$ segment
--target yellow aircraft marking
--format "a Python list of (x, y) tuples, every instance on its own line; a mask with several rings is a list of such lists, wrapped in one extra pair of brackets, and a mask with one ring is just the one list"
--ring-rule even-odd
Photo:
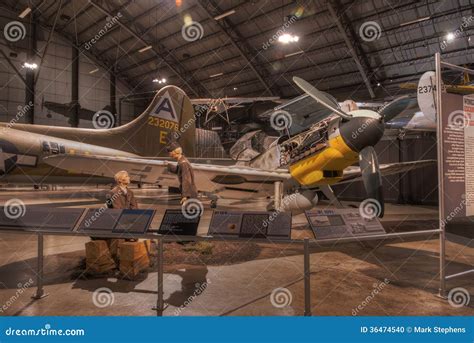
[[(474, 93), (474, 86), (470, 85), (450, 85), (446, 84), (442, 87), (444, 87), (448, 93), (453, 93), (465, 95)], [(417, 89), (418, 85), (414, 83), (403, 83), (399, 85), (399, 88), (404, 89)]]
[[(344, 141), (341, 136), (337, 136), (328, 140), (329, 146), (319, 153), (297, 162), (289, 167), (290, 173), (294, 179), (298, 181), (301, 185), (308, 186), (313, 186), (321, 184), (334, 184), (342, 178), (342, 173), (344, 169), (358, 161), (358, 153), (352, 150)], [(329, 171), (337, 171), (337, 176), (327, 177), (324, 176), (324, 170)]]

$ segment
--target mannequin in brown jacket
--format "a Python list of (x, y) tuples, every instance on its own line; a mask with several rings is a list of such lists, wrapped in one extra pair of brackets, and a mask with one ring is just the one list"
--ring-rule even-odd
[(110, 192), (107, 197), (108, 198), (107, 203), (108, 207), (116, 209), (137, 209), (138, 207), (137, 202), (135, 198), (132, 190), (127, 187), (130, 183), (130, 177), (126, 171), (120, 171), (115, 174), (115, 180), (117, 184)]
[[(130, 183), (130, 178), (127, 171), (118, 171), (114, 177), (117, 185), (107, 194), (106, 204), (108, 208), (121, 209), (137, 209), (138, 207), (137, 202), (135, 198), (132, 190), (127, 187)], [(106, 238), (91, 237), (92, 240), (105, 240), (110, 247), (114, 239)], [(134, 241), (134, 239), (125, 239), (128, 241)]]
[(183, 154), (182, 148), (176, 143), (172, 143), (167, 147), (170, 157), (174, 158), (178, 162), (176, 166), (169, 166), (169, 170), (177, 175), (179, 180), (179, 187), (181, 194), (181, 205), (188, 199), (197, 198), (198, 194), (194, 178), (194, 173), (191, 164)]

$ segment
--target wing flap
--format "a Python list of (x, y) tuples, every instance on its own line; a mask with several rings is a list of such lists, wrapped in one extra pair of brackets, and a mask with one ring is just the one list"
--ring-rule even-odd
[[(382, 176), (387, 176), (400, 173), (406, 172), (420, 168), (436, 165), (436, 160), (423, 160), (419, 161), (412, 161), (408, 162), (396, 163), (384, 164), (380, 165), (380, 169)], [(342, 180), (337, 183), (338, 184), (347, 183), (362, 180), (362, 176), (361, 172), (360, 167), (352, 167), (348, 168), (344, 171)]]
[[(113, 177), (119, 170), (125, 170), (129, 172), (132, 181), (137, 182), (156, 184), (177, 187), (178, 183), (177, 176), (168, 170), (168, 165), (176, 165), (176, 162), (161, 160), (154, 160), (139, 158), (135, 158), (100, 156), (84, 155), (57, 155), (44, 158), (44, 162), (52, 166), (72, 172), (105, 177)], [(196, 183), (199, 190), (209, 192), (217, 191), (230, 185), (234, 186), (238, 184), (240, 188), (258, 189), (260, 184), (272, 184), (276, 181), (284, 181), (292, 177), (287, 170), (281, 169), (273, 171), (267, 171), (234, 165), (230, 166), (206, 164), (191, 163), (194, 171)]]

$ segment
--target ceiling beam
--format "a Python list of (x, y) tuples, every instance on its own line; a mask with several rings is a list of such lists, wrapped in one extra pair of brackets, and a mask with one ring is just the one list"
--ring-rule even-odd
[[(186, 70), (176, 58), (163, 46), (158, 41), (152, 44), (144, 39), (133, 29), (129, 26), (126, 25), (119, 20), (117, 24), (130, 34), (134, 36), (137, 40), (141, 42), (142, 47), (151, 45), (152, 47), (150, 50), (177, 76), (181, 79), (181, 80), (188, 88), (192, 92), (197, 96), (205, 96), (210, 95), (209, 91), (202, 84), (186, 71)], [(98, 4), (93, 0), (89, 0), (90, 3), (100, 11), (106, 15), (112, 15), (105, 8)], [(131, 19), (124, 9), (121, 14), (128, 19), (131, 25)], [(164, 53), (162, 55), (159, 51)], [(158, 50), (155, 48), (158, 47)]]
[[(162, 20), (157, 20), (156, 23), (145, 29), (142, 35), (146, 34), (154, 28), (160, 26), (162, 27), (168, 23), (175, 20), (183, 14), (179, 13), (166, 19)], [(158, 4), (150, 8), (134, 17), (135, 22), (145, 16), (150, 15), (155, 10), (163, 6), (163, 5), (160, 1)], [(131, 40), (136, 39), (132, 36), (119, 41), (118, 45), (122, 46), (127, 43)], [(105, 49), (98, 54), (102, 55), (110, 50), (109, 49)], [(188, 11), (195, 7), (198, 5), (193, 5)], [(122, 55), (117, 59), (119, 60), (124, 56)]]
[(57, 21), (61, 12), (61, 11), (63, 4), (63, 0), (59, 0), (58, 7), (56, 11), (56, 13), (53, 25), (49, 33), (46, 45), (45, 46), (42, 53), (39, 67), (34, 80), (34, 84), (36, 85), (36, 83), (39, 78), (43, 65), (44, 60), (49, 47), (53, 36), (53, 34), (56, 28)]
[[(101, 67), (105, 70), (109, 71), (111, 62), (103, 58), (99, 58), (96, 54), (96, 50), (94, 46), (88, 50), (84, 50), (82, 44), (76, 44), (74, 37), (65, 31), (55, 27), (54, 32), (65, 39), (71, 46), (78, 48), (83, 55), (88, 55), (93, 60), (94, 64)], [(110, 70), (112, 72), (116, 75), (116, 77), (124, 81), (132, 90), (137, 87), (141, 87), (139, 83), (134, 84), (126, 75), (117, 75), (116, 71)], [(51, 30), (53, 26), (48, 23), (38, 15), (36, 19), (37, 24), (46, 30)], [(15, 6), (19, 3), (15, 3), (15, 5), (7, 7), (2, 7), (11, 12), (15, 15), (17, 15), (18, 10)]]
[(205, 12), (209, 18), (213, 20), (230, 41), (232, 45), (239, 53), (265, 88), (268, 93), (272, 96), (278, 96), (279, 90), (277, 90), (275, 84), (270, 84), (268, 80), (270, 79), (271, 75), (265, 68), (257, 66), (256, 64), (261, 64), (259, 56), (259, 52), (252, 48), (247, 42), (240, 32), (233, 26), (228, 18), (223, 18), (219, 20), (214, 20), (215, 17), (223, 13), (223, 12), (214, 0), (198, 0), (198, 3)]
[[(131, 0), (127, 0), (126, 2), (121, 5), (116, 9), (114, 9), (114, 12), (116, 12), (116, 16), (122, 9), (124, 9), (133, 1)], [(106, 31), (101, 37), (101, 39), (106, 36), (106, 35), (115, 31), (119, 26), (115, 25)], [(84, 33), (93, 28), (95, 27), (93, 26), (86, 26), (84, 29), (77, 33), (78, 37), (82, 35)], [(95, 20), (95, 23), (100, 23), (106, 21), (107, 19), (110, 15), (106, 15), (101, 18), (97, 20)], [(94, 6), (90, 1), (89, 5), (93, 8)], [(98, 55), (100, 56), (100, 51)]]
[[(296, 3), (292, 2), (279, 7), (274, 7), (270, 10), (260, 15), (253, 15), (250, 17), (238, 22), (234, 22), (234, 27), (238, 27), (244, 25), (250, 21), (257, 22), (260, 18), (276, 14), (285, 12), (294, 8), (295, 4)], [(357, 21), (364, 21), (368, 18), (388, 12), (404, 9), (408, 6), (413, 7), (416, 3), (405, 4), (389, 7), (389, 10), (379, 10), (375, 12), (367, 12), (362, 16), (357, 18)], [(301, 17), (297, 22), (302, 24), (306, 22), (308, 25), (312, 25), (316, 16), (326, 15), (329, 12), (324, 5), (323, 7), (315, 9), (313, 14)], [(222, 35), (222, 30), (205, 36), (200, 40), (183, 44), (175, 51), (186, 49), (192, 49), (192, 45), (198, 42), (209, 41)], [(267, 39), (277, 31), (279, 27), (273, 27), (266, 30), (260, 31), (256, 34), (244, 38), (248, 41), (257, 37), (261, 36), (263, 40)], [(302, 38), (312, 39), (315, 35), (325, 31), (331, 28), (337, 29), (333, 22), (328, 25), (323, 27), (319, 30), (303, 36)], [(161, 38), (162, 41), (171, 39), (175, 36), (181, 35), (181, 30), (179, 30)], [(215, 20), (207, 18), (199, 22), (204, 25)], [(212, 50), (210, 53), (199, 54), (188, 59), (186, 59), (186, 62), (201, 55), (208, 54), (213, 54)], [(221, 49), (233, 46), (230, 43), (220, 47)], [(240, 4), (228, 9), (230, 10), (240, 8), (241, 4)], [(151, 26), (151, 28), (162, 24), (158, 23)], [(268, 49), (272, 49), (276, 45), (271, 45)], [(248, 4), (248, 2), (244, 2), (243, 4)], [(258, 13), (262, 11), (254, 11)]]
[[(344, 41), (359, 71), (371, 97), (371, 98), (375, 98), (375, 94), (371, 84), (371, 82), (367, 74), (370, 70), (368, 65), (363, 66), (358, 54), (352, 42), (354, 41), (354, 44), (358, 44), (357, 37), (352, 37), (352, 41), (348, 36), (344, 27), (344, 26), (332, 5), (329, 1), (327, 4), (327, 6), (333, 21), (334, 21), (337, 26)], [(344, 13), (341, 13), (341, 16), (344, 21)]]
[(87, 5), (78, 12), (77, 12), (69, 19), (58, 29), (62, 30), (65, 29), (70, 23), (76, 20), (81, 16), (87, 12), (91, 7), (92, 9), (92, 5), (88, 4)]
[[(426, 68), (419, 72), (411, 75), (417, 75), (419, 76), (429, 69), (429, 65), (426, 63), (434, 63), (433, 55), (429, 53), (428, 54), (404, 61), (399, 61), (380, 65), (379, 68), (384, 68), (396, 66), (401, 64), (422, 63), (427, 65)], [(350, 71), (337, 74), (333, 74), (329, 76), (319, 76), (306, 81), (308, 81), (314, 85), (314, 82), (340, 78), (344, 76), (351, 78), (353, 74), (359, 74), (358, 70), (354, 71)], [(464, 54), (444, 57), (447, 61), (452, 57), (466, 56), (468, 59), (472, 54), (471, 50), (474, 50), (474, 48), (466, 49), (462, 48), (447, 52), (452, 55), (462, 52), (467, 52)], [(382, 83), (388, 80), (394, 80), (393, 84), (396, 84), (395, 80), (406, 77), (406, 75), (392, 75), (380, 80), (383, 86), (388, 87)], [(257, 79), (253, 79), (248, 81), (233, 85), (240, 88), (259, 83)], [(308, 66), (302, 68), (296, 69), (290, 72), (303, 73), (312, 66)], [(280, 86), (283, 90), (290, 87), (294, 89), (296, 87), (290, 83), (290, 84)], [(329, 61), (321, 65), (333, 63)], [(247, 94), (255, 94), (253, 93), (244, 93)], [(389, 51), (389, 48), (384, 49)], [(215, 89), (211, 89), (212, 92)]]
[[(324, 26), (317, 30), (304, 35), (303, 38), (309, 41), (320, 35), (321, 33), (325, 33), (332, 28), (337, 29), (333, 22), (328, 24), (329, 25)], [(120, 69), (119, 73), (123, 73), (132, 69), (140, 67), (154, 60), (151, 58), (147, 59)], [(244, 38), (247, 40), (251, 40), (260, 36), (264, 37), (270, 33), (276, 32), (277, 28), (272, 28)], [(207, 51), (193, 56), (185, 60), (185, 62), (193, 61), (199, 58), (205, 58), (215, 53), (212, 51)], [(302, 23), (306, 21), (310, 24), (309, 20), (313, 20), (313, 16), (317, 16), (330, 12), (326, 9), (321, 9), (321, 12), (314, 13), (310, 16), (304, 17), (300, 19)], [(205, 36), (203, 39), (215, 38), (222, 33), (220, 30), (219, 32)], [(375, 15), (371, 13), (363, 16), (364, 17), (357, 18), (357, 21), (362, 21)], [(178, 31), (160, 39), (165, 40), (177, 34), (181, 34), (181, 31)], [(387, 29), (384, 28), (384, 33), (401, 27), (397, 25)], [(191, 42), (180, 46), (176, 51), (189, 46), (195, 42)], [(223, 49), (233, 46), (229, 43), (219, 47), (219, 49)], [(394, 9), (402, 9), (408, 6), (407, 4), (396, 6)], [(210, 21), (208, 18), (200, 22), (201, 25)], [(345, 46), (344, 40), (342, 40), (337, 43)], [(252, 19), (257, 19), (265, 15), (260, 15), (252, 18)], [(275, 45), (271, 45), (267, 51), (275, 48)], [(99, 54), (99, 56), (108, 51), (108, 48)], [(127, 41), (132, 38), (127, 38), (119, 44)], [(237, 26), (242, 24), (246, 21), (235, 24)], [(236, 59), (241, 59), (240, 55), (237, 55)], [(380, 13), (385, 13), (386, 11), (381, 10)], [(151, 28), (159, 24), (155, 24), (149, 28)], [(333, 43), (329, 46), (336, 46)], [(412, 2), (409, 6), (414, 6)], [(156, 69), (154, 71), (156, 72), (160, 69)], [(286, 8), (287, 5), (283, 6)], [(237, 6), (232, 8), (237, 8)], [(274, 62), (272, 61), (268, 63)]]

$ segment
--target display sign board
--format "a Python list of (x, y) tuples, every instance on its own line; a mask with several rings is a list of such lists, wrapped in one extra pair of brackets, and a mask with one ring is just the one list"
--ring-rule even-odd
[(316, 240), (363, 236), (378, 234), (385, 234), (386, 232), (377, 217), (370, 219), (362, 217), (358, 209), (350, 208), (337, 208), (333, 209), (326, 209), (305, 211), (305, 214), (312, 230), (315, 235)]
[(119, 218), (123, 210), (119, 209), (111, 209), (102, 207), (100, 208), (95, 208), (87, 209), (86, 213), (78, 227), (77, 231), (87, 233), (110, 233), (114, 229)]
[(13, 209), (12, 206), (2, 207), (0, 214), (0, 227), (8, 227), (14, 229), (21, 229), (31, 231), (72, 231), (75, 227), (82, 214), (84, 213), (84, 209), (78, 208), (60, 208), (40, 206), (19, 206)]
[(438, 162), (438, 172), (443, 178), (439, 190), (444, 211), (441, 215), (442, 224), (450, 232), (467, 237), (473, 238), (474, 210), (474, 94), (465, 95), (441, 93), (441, 133), (439, 140), (442, 156)]
[(135, 234), (145, 234), (150, 226), (155, 212), (155, 210), (123, 209), (116, 225), (112, 231), (114, 233), (118, 233), (134, 235)]
[(442, 93), (442, 109), (441, 113), (442, 121), (442, 133), (441, 142), (444, 156), (440, 172), (443, 174), (443, 188), (439, 190), (444, 198), (445, 212), (443, 216), (448, 222), (455, 218), (460, 219), (464, 217), (474, 215), (474, 95), (461, 95), (446, 93)]
[(251, 211), (214, 211), (209, 228), (208, 234), (212, 236), (221, 236), (253, 238), (287, 239), (291, 239), (291, 214), (282, 212), (260, 211), (261, 212)]
[(158, 231), (159, 234), (170, 235), (196, 235), (198, 228), (200, 220), (200, 216), (184, 216), (182, 209), (168, 209), (165, 213)]
[(214, 236), (216, 235), (233, 236), (238, 237), (240, 233), (240, 229), (242, 218), (242, 212), (218, 211), (213, 211), (213, 213), (210, 224), (209, 228), (208, 235)]

